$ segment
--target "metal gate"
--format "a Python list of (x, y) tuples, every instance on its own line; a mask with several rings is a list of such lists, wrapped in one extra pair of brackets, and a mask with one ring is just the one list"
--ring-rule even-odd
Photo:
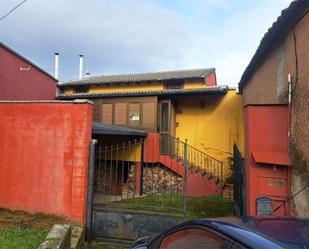
[(245, 203), (244, 205), (245, 197), (245, 185), (244, 181), (245, 177), (244, 160), (242, 157), (236, 144), (234, 144), (233, 149), (233, 163), (234, 171), (233, 169), (234, 190), (234, 211), (236, 215), (240, 216), (245, 214)]
[[(186, 200), (187, 178), (187, 143), (178, 140), (170, 141), (169, 147), (171, 148), (169, 154), (161, 155), (159, 146), (162, 142), (160, 136), (145, 137), (147, 138), (132, 139), (116, 144), (106, 146), (99, 141), (92, 149), (93, 159), (92, 157), (93, 168), (92, 175), (89, 184), (93, 184), (92, 189), (92, 193), (87, 194), (93, 198), (87, 203), (93, 207), (87, 211), (91, 214), (91, 218), (87, 216), (90, 223), (88, 227), (88, 236), (90, 237), (94, 230), (98, 230), (96, 224), (107, 212), (114, 213), (108, 217), (115, 216), (115, 209), (119, 214), (117, 220), (122, 221), (128, 217), (133, 217), (129, 222), (131, 227), (137, 225), (134, 220), (139, 218), (146, 213), (148, 217), (163, 216), (175, 217), (174, 221), (181, 220), (186, 218)], [(135, 236), (132, 232), (127, 232), (126, 223), (119, 228), (123, 234), (123, 237), (131, 239)], [(166, 219), (159, 219), (159, 223), (165, 223), (170, 227), (171, 222)], [(153, 219), (145, 223), (146, 217), (142, 224), (155, 222)], [(143, 230), (139, 227), (132, 230)], [(109, 231), (106, 231), (107, 237), (109, 237)], [(106, 229), (101, 225), (100, 230)], [(98, 212), (102, 213), (98, 216)], [(126, 216), (123, 212), (127, 212)], [(117, 231), (115, 233), (121, 233)]]

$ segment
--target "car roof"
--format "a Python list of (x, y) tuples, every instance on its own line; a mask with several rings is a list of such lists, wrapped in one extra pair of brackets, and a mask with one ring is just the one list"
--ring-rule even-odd
[(197, 220), (185, 222), (169, 230), (163, 234), (159, 235), (157, 238), (164, 237), (169, 234), (175, 231), (190, 227), (202, 227), (214, 230), (214, 231), (218, 232), (247, 247), (257, 249), (261, 248), (278, 249), (285, 248), (282, 244), (265, 235), (253, 230), (249, 228), (243, 227), (239, 225), (232, 224), (228, 222), (216, 220), (208, 220), (202, 219), (204, 220)]

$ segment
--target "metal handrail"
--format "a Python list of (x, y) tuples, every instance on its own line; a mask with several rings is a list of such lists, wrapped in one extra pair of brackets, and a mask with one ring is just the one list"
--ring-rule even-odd
[[(169, 141), (166, 143), (171, 146), (170, 141), (172, 141), (173, 145), (174, 148), (176, 143), (178, 149), (180, 143), (182, 148), (186, 143), (188, 154), (186, 155), (186, 159), (189, 165), (193, 163), (196, 164), (196, 167), (201, 169), (202, 170), (206, 170), (206, 169), (202, 167), (205, 166), (205, 162), (207, 162), (206, 166), (209, 170), (208, 174), (211, 174), (212, 177), (217, 177), (223, 184), (224, 186), (223, 173), (223, 162), (211, 156), (191, 145), (189, 145), (185, 140), (185, 142), (179, 139), (167, 134), (166, 135), (164, 134), (163, 136), (167, 137)], [(211, 160), (212, 160), (212, 164), (211, 166), (207, 165), (210, 161)], [(162, 139), (161, 138), (162, 134), (160, 137), (160, 141), (164, 140)], [(212, 167), (212, 169), (211, 169), (208, 167)], [(179, 151), (176, 153), (179, 154)], [(204, 166), (203, 164), (202, 162), (204, 162)], [(193, 160), (191, 159), (194, 158)]]
[[(187, 143), (187, 146), (197, 151), (210, 158), (218, 162), (222, 163), (223, 162), (217, 159), (212, 156), (211, 156), (203, 151), (202, 151), (199, 149), (191, 145), (190, 145)], [(172, 136), (167, 134), (164, 134), (164, 136), (166, 136), (183, 144), (185, 144), (186, 142), (183, 141), (178, 138)]]

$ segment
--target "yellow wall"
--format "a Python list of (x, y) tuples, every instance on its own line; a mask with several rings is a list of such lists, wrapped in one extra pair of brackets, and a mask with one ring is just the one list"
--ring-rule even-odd
[(74, 93), (74, 90), (71, 88), (66, 88), (63, 90), (63, 94), (68, 94), (69, 95)]
[[(123, 150), (121, 146), (119, 146), (118, 154), (117, 152), (116, 148), (115, 150), (116, 145), (114, 146), (113, 153), (111, 153), (109, 145), (107, 148), (108, 153), (105, 154), (105, 150), (103, 148), (102, 151), (101, 157), (100, 159), (113, 160), (117, 160), (122, 161), (122, 160), (126, 161), (139, 162), (141, 161), (141, 144), (136, 144), (136, 147), (134, 147), (134, 142), (132, 141), (130, 149), (130, 151), (129, 150), (127, 147), (124, 149)], [(97, 159), (99, 159), (99, 156), (97, 154)], [(130, 152), (130, 156), (129, 157), (129, 152)]]
[(140, 91), (144, 91), (161, 90), (163, 89), (163, 85), (160, 81), (159, 83), (147, 84), (137, 84), (123, 85), (119, 85), (99, 86), (91, 86), (88, 92), (91, 93), (95, 93), (114, 92), (121, 92)]
[[(163, 82), (155, 82), (151, 83), (140, 83), (142, 84), (130, 83), (129, 85), (123, 84), (100, 86), (90, 86), (89, 91), (88, 89), (87, 93), (104, 93), (117, 92), (146, 91), (163, 90)], [(201, 82), (193, 81), (185, 81), (184, 84), (184, 89), (186, 89), (205, 88), (205, 86), (204, 82), (200, 81)], [(74, 93), (74, 92), (73, 88), (68, 87), (63, 90), (64, 95), (65, 94), (69, 95)]]
[(225, 176), (228, 176), (230, 160), (229, 158), (232, 157), (233, 151), (233, 144), (236, 142), (243, 156), (244, 150), (243, 117), (242, 112), (242, 100), (240, 95), (237, 95), (235, 90), (229, 90), (225, 96), (184, 97), (178, 99), (178, 112), (176, 115), (176, 122), (178, 123), (178, 127), (176, 127), (176, 136), (183, 140), (187, 139), (189, 144), (224, 162)]
[(184, 89), (193, 89), (200, 88), (204, 88), (206, 87), (204, 82), (200, 81), (199, 82), (195, 81), (195, 82), (190, 81), (186, 81), (184, 84)]

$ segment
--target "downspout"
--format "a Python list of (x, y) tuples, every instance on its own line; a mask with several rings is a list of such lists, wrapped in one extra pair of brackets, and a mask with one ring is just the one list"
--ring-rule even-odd
[(289, 145), (291, 134), (291, 127), (292, 111), (292, 78), (291, 74), (288, 74), (288, 152), (289, 150)]
[(93, 198), (94, 188), (95, 168), (95, 145), (98, 141), (94, 139), (92, 139), (89, 146), (89, 154), (88, 183), (87, 197), (86, 216), (86, 228), (85, 237), (86, 241), (90, 241), (91, 237), (92, 218), (93, 208)]
[[(288, 74), (288, 141), (287, 145), (288, 155), (290, 151), (290, 150), (289, 143), (290, 145), (291, 133), (291, 129), (292, 111), (292, 75), (290, 74)], [(291, 169), (288, 165), (288, 195), (291, 196)], [(291, 205), (289, 201), (287, 209), (289, 213), (287, 214), (290, 215), (291, 215)]]

